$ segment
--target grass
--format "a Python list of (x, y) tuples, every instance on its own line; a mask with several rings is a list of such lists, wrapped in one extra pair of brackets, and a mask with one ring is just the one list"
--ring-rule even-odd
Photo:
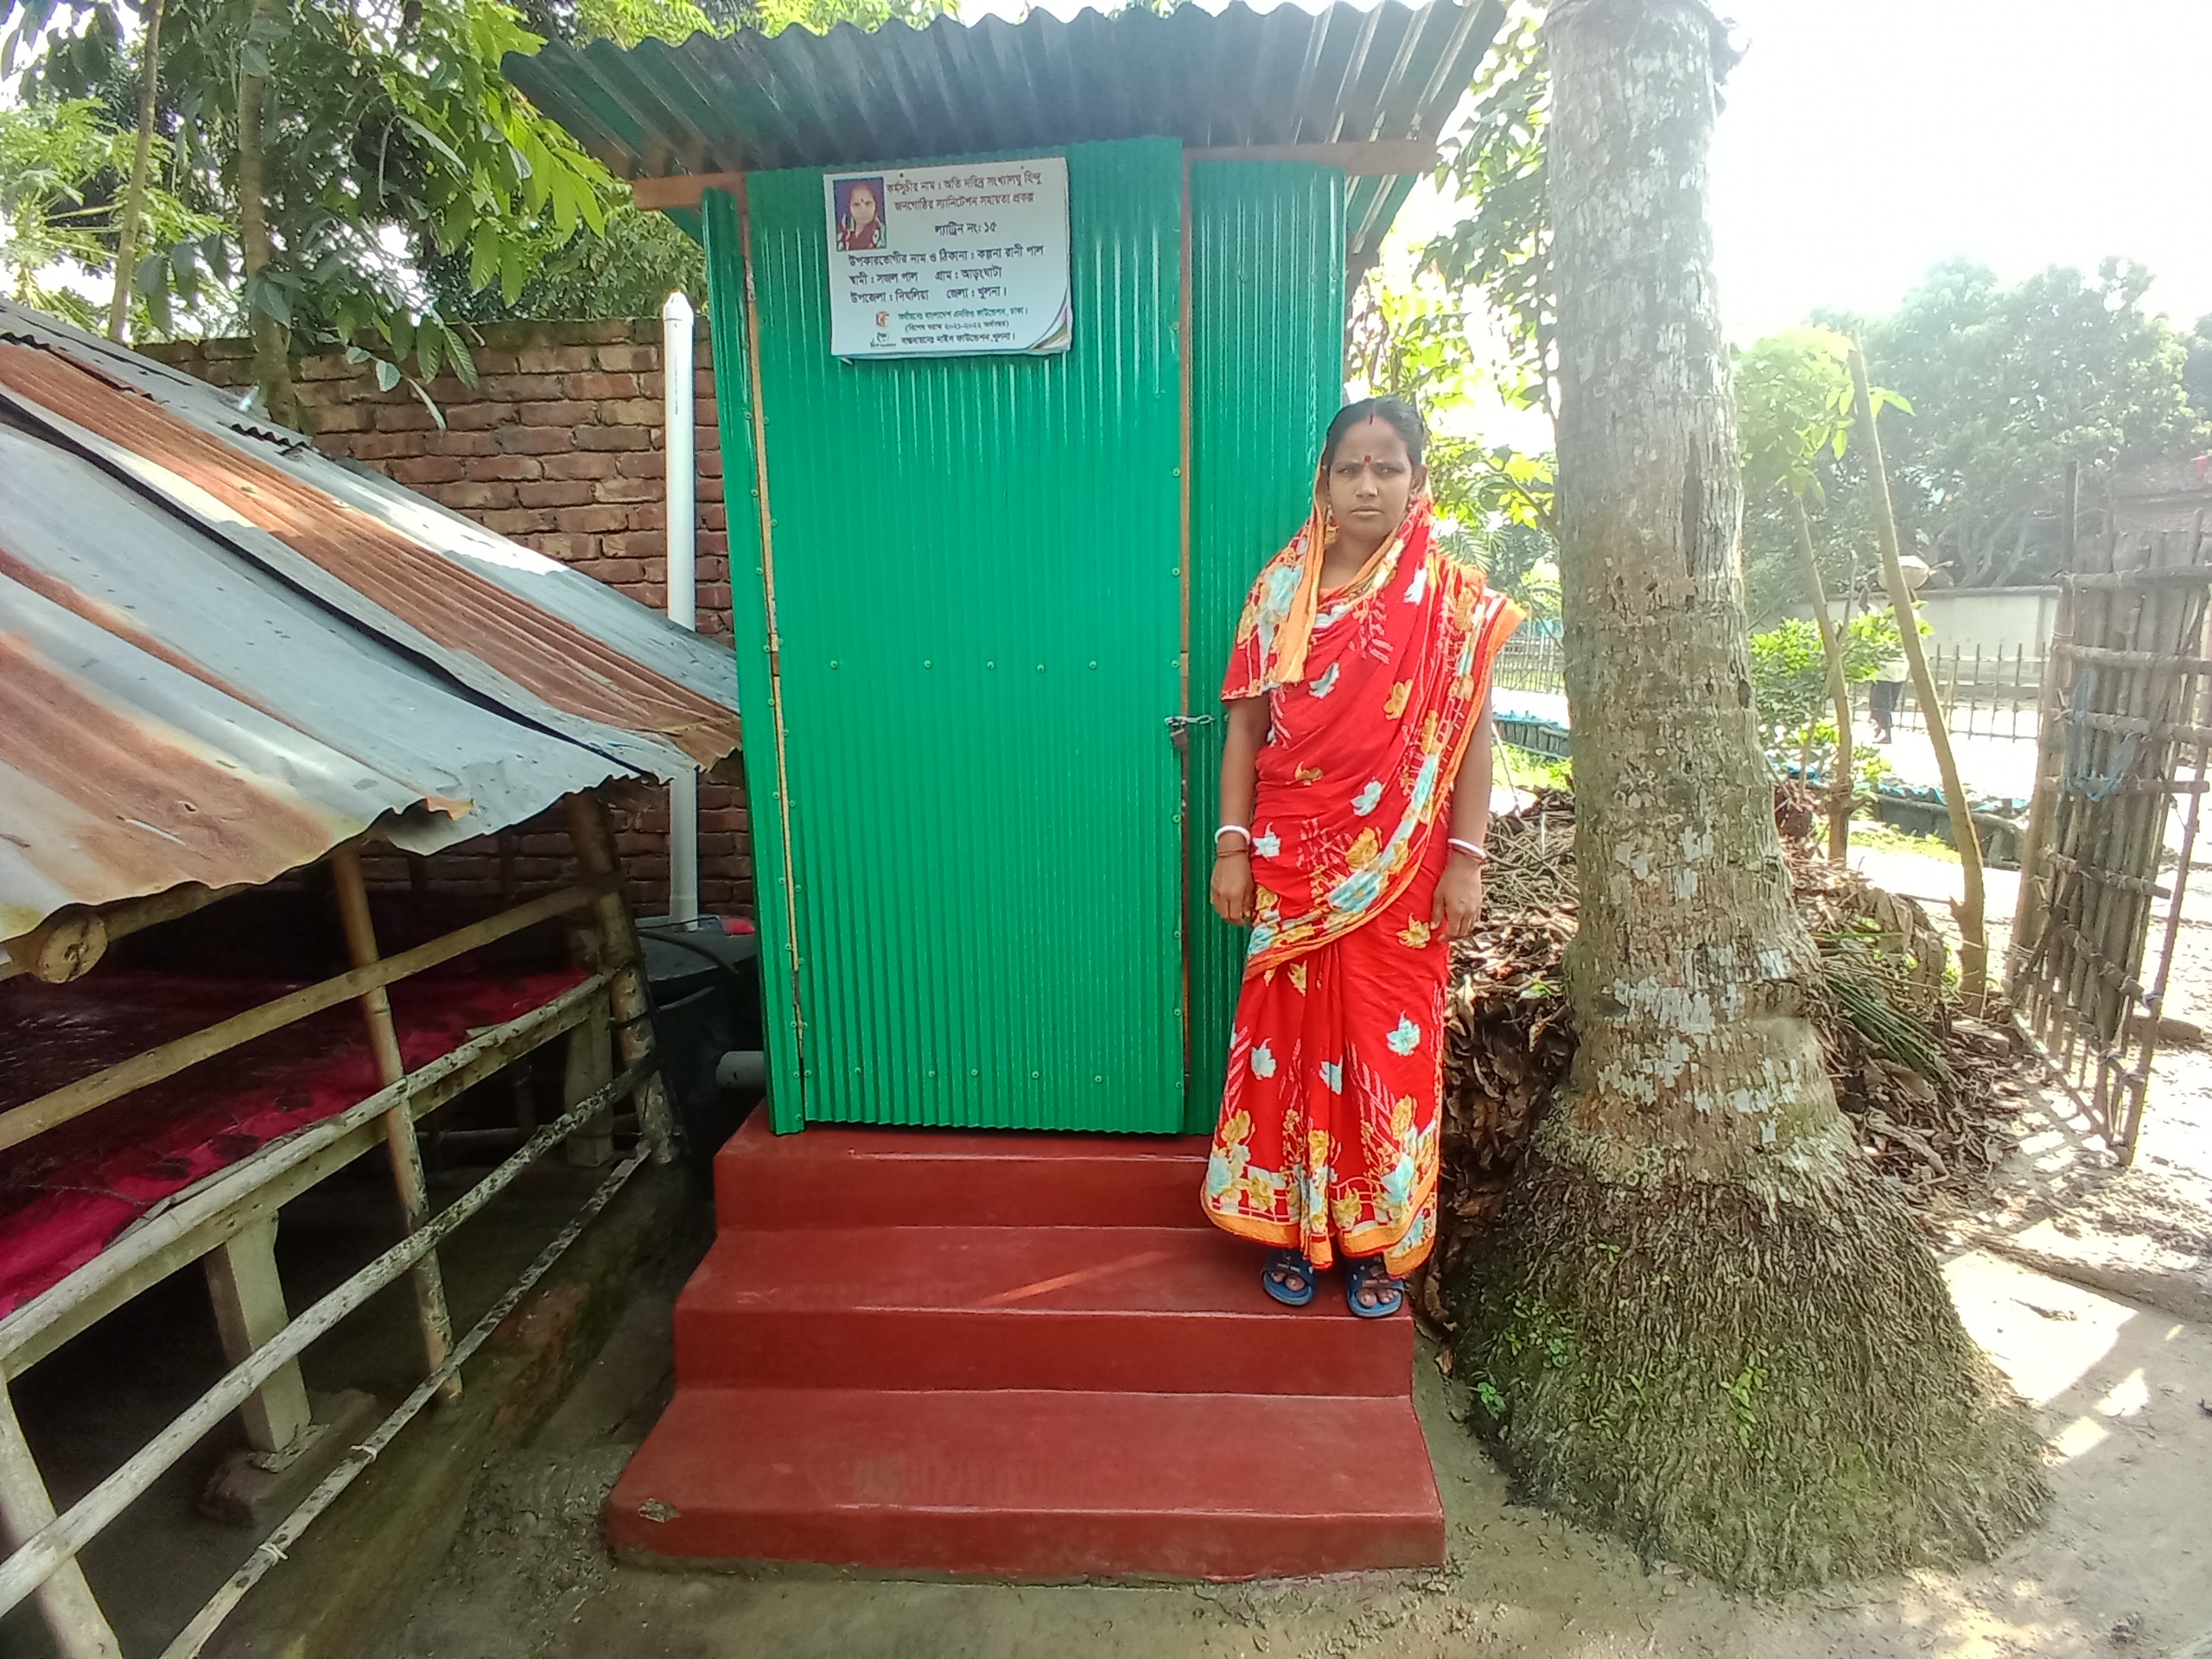
[(1956, 849), (1938, 837), (1913, 835), (1891, 825), (1870, 819), (1853, 819), (1851, 830), (1851, 847), (1878, 852), (1916, 854), (1955, 863), (1960, 862)]
[(1494, 746), (1493, 782), (1521, 789), (1545, 787), (1572, 790), (1571, 762), (1499, 740)]

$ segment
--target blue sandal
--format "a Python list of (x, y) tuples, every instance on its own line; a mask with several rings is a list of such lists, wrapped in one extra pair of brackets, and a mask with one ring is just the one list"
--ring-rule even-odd
[(1346, 1302), (1352, 1315), (1367, 1319), (1386, 1318), (1398, 1312), (1403, 1305), (1403, 1281), (1386, 1271), (1380, 1257), (1357, 1258), (1347, 1264)]
[(1263, 1270), (1262, 1285), (1267, 1294), (1280, 1303), (1295, 1308), (1311, 1303), (1316, 1293), (1316, 1273), (1301, 1252), (1286, 1248), (1271, 1250)]

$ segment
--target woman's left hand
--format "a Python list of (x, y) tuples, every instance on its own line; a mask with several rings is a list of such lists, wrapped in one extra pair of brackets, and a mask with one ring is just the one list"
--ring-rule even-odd
[(1441, 874), (1436, 885), (1432, 925), (1445, 927), (1448, 939), (1456, 943), (1471, 936), (1482, 915), (1484, 887), (1482, 863), (1455, 854)]

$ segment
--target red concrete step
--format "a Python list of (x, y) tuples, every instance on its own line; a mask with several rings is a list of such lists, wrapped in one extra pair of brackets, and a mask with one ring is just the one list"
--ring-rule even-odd
[(1205, 1138), (813, 1126), (800, 1134), (776, 1136), (764, 1111), (755, 1112), (715, 1157), (716, 1213), (722, 1229), (843, 1228), (863, 1225), (1205, 1227), (1198, 1201), (1208, 1146)]
[(1445, 1558), (1446, 1527), (1420, 1429), (1408, 1398), (1031, 1391), (899, 1393), (842, 1389), (715, 1389), (683, 1386), (621, 1478), (608, 1503), (613, 1547), (675, 1558), (807, 1562), (1008, 1577), (1149, 1574), (1231, 1579), (1440, 1564)]
[(879, 1227), (774, 1231), (726, 1230), (682, 1294), (676, 1310), (677, 1373), (686, 1385), (905, 1389), (1068, 1389), (1407, 1396), (1414, 1350), (1411, 1319), (1358, 1320), (1345, 1308), (1339, 1278), (1331, 1274), (1312, 1307), (1287, 1311), (1261, 1289), (1262, 1250), (1210, 1227)]

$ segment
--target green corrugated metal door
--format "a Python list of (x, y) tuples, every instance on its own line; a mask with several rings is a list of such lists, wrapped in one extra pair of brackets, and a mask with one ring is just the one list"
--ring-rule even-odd
[[(1193, 315), (1193, 486), (1191, 703), (1193, 713), (1215, 713), (1236, 620), (1259, 566), (1294, 532), (1306, 509), (1319, 435), (1341, 400), (1345, 181), (1338, 170), (1288, 163), (1198, 162), (1191, 166)], [(1191, 1071), (1187, 1128), (1210, 1130), (1217, 1116), (1244, 936), (1221, 923), (1207, 904), (1212, 814), (1217, 798), (1221, 728), (1201, 728), (1192, 745), (1192, 810), (1200, 832), (1192, 837), (1187, 927), (1191, 930)]]
[[(779, 1127), (809, 1120), (1174, 1132), (1184, 1122), (1177, 759), (1163, 722), (1178, 709), (1179, 422), (1175, 327), (1181, 156), (1173, 142), (1144, 141), (1069, 149), (1075, 343), (1059, 356), (843, 362), (829, 354), (822, 175), (811, 170), (755, 175), (748, 183), (774, 569), (799, 1037), (776, 1065)], [(774, 782), (764, 674), (742, 664), (754, 824), (767, 819)], [(709, 207), (717, 296), (741, 294), (729, 215)], [(766, 913), (782, 851), (755, 832)], [(793, 979), (780, 928), (767, 929), (763, 969)], [(734, 567), (745, 557), (740, 474), (730, 492)], [(716, 343), (727, 393), (738, 339), (718, 314)], [(751, 450), (724, 403), (730, 471)], [(739, 650), (760, 652), (765, 633), (740, 620)], [(739, 611), (755, 597), (733, 568)]]

